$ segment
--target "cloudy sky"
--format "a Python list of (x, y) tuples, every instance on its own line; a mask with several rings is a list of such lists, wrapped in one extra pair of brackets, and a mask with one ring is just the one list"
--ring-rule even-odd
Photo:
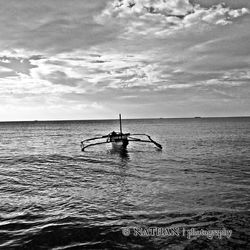
[(231, 116), (250, 115), (250, 0), (244, 0), (153, 0), (7, 0), (0, 0), (0, 120), (27, 120), (116, 118), (118, 113), (122, 113), (125, 118), (146, 117)]

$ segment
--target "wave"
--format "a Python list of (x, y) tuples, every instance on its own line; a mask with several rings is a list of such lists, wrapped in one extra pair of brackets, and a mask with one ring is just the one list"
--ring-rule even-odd
[[(82, 249), (86, 248), (103, 249), (118, 249), (137, 248), (157, 249), (178, 247), (178, 249), (216, 248), (225, 249), (229, 246), (237, 249), (247, 247), (248, 241), (248, 227), (250, 220), (250, 212), (225, 212), (212, 211), (208, 212), (196, 212), (182, 213), (174, 212), (170, 213), (129, 215), (115, 216), (93, 221), (79, 216), (68, 216), (56, 219), (52, 217), (27, 214), (20, 215), (7, 218), (0, 217), (0, 247), (6, 249)], [(183, 230), (187, 232), (192, 229), (197, 231), (202, 230), (221, 230), (225, 229), (232, 230), (232, 237), (220, 239), (215, 237), (211, 240), (206, 237), (193, 237), (189, 239), (187, 235), (183, 235)], [(133, 230), (136, 228), (146, 230), (153, 228), (174, 228), (180, 230), (180, 235), (136, 235)], [(129, 236), (124, 235), (122, 230), (124, 227), (129, 228), (131, 232)]]

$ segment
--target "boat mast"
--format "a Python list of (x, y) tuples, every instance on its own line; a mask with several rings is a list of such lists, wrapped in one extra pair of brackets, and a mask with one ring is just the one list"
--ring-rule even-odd
[(121, 114), (119, 114), (120, 128), (120, 132), (122, 135), (122, 127), (121, 118)]

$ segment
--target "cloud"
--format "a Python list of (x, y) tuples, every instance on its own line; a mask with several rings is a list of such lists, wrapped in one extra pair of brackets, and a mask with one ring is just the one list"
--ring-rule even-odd
[[(80, 109), (89, 109), (102, 118), (105, 110), (106, 118), (114, 112), (128, 112), (135, 115), (150, 116), (147, 112), (153, 114), (184, 114), (203, 109), (212, 113), (212, 107), (217, 109), (226, 102), (234, 110), (247, 110), (249, 90), (250, 37), (247, 31), (249, 27), (249, 5), (240, 0), (240, 4), (227, 0), (225, 5), (218, 0), (205, 1), (201, 0), (164, 0), (84, 1), (76, 0), (72, 2), (59, 0), (36, 2), (29, 0), (18, 1), (11, 0), (1, 6), (0, 13), (0, 27), (1, 31), (0, 46), (0, 104), (13, 107), (19, 105), (36, 107), (46, 116), (45, 112), (41, 111), (43, 106), (48, 111), (49, 107), (54, 110), (58, 109), (63, 117), (63, 109), (70, 109), (76, 116), (81, 114)], [(35, 113), (30, 108), (28, 112)], [(91, 116), (86, 110), (86, 115)]]
[(104, 28), (100, 25), (94, 22), (92, 16), (105, 6), (105, 1), (93, 0), (89, 1), (75, 0), (71, 2), (63, 0), (44, 0), (38, 3), (31, 0), (23, 0), (22, 3), (20, 1), (12, 0), (8, 1), (0, 0), (0, 28), (1, 32), (0, 47), (1, 50), (7, 50), (15, 48), (28, 50), (39, 51), (43, 53), (52, 53), (73, 50), (77, 48), (86, 48), (92, 45), (100, 43), (107, 40), (112, 39), (114, 35), (117, 31), (114, 29)]
[(116, 23), (126, 30), (126, 36), (132, 34), (164, 36), (169, 34), (174, 30), (182, 29), (199, 24), (200, 25), (223, 25), (230, 24), (234, 19), (250, 13), (247, 8), (235, 9), (231, 9), (221, 4), (216, 5), (209, 8), (204, 8), (197, 4), (195, 5), (191, 4), (188, 0), (171, 0), (167, 1), (163, 0), (114, 0), (116, 1), (109, 2), (106, 8), (102, 11), (101, 15), (96, 16), (97, 23), (104, 24), (110, 22)]
[(69, 77), (65, 72), (59, 71), (53, 71), (53, 72), (43, 77), (41, 77), (47, 80), (53, 84), (65, 85), (72, 86), (77, 86), (78, 82), (81, 81), (81, 78), (77, 78)]
[(13, 57), (3, 56), (1, 57), (0, 58), (0, 66), (4, 67), (5, 68), (9, 69), (12, 71), (19, 73), (27, 74), (27, 76), (30, 72), (30, 68), (31, 69), (37, 66), (31, 64), (30, 60), (27, 58), (17, 57)]

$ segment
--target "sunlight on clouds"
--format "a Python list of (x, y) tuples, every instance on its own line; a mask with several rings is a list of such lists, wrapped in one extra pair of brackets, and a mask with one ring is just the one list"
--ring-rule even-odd
[(69, 92), (74, 90), (74, 88), (66, 86), (65, 86), (58, 88), (52, 84), (48, 81), (40, 79), (35, 78), (35, 79), (29, 77), (29, 76), (22, 74), (17, 75), (19, 76), (9, 77), (8, 77), (0, 79), (0, 94), (4, 94), (2, 93), (9, 94), (41, 94), (51, 94), (55, 93), (57, 94)]
[(52, 103), (44, 105), (38, 104), (37, 102), (31, 103), (23, 103), (23, 100), (16, 100), (9, 103), (1, 103), (0, 108), (0, 114), (4, 117), (6, 121), (9, 120), (15, 120), (19, 121), (28, 120), (59, 120), (68, 117), (68, 119), (92, 119), (96, 117), (92, 114), (96, 114), (100, 115), (107, 111), (101, 105), (95, 102), (88, 104), (73, 104), (75, 105), (52, 104)]
[(63, 60), (69, 65), (74, 65), (74, 69), (80, 74), (83, 81), (77, 87), (83, 88), (87, 87), (90, 91), (92, 84), (93, 92), (96, 88), (96, 91), (104, 90), (106, 88), (123, 88), (125, 82), (127, 87), (138, 85), (144, 85), (151, 84), (155, 79), (157, 77), (154, 71), (155, 66), (145, 63), (148, 59), (147, 55), (134, 54), (130, 56), (129, 54), (123, 54), (115, 52), (103, 53), (100, 54), (97, 60), (92, 57), (81, 52), (81, 58), (76, 54), (63, 55)]
[[(177, 69), (175, 63), (171, 67), (171, 62), (178, 62), (178, 57), (171, 56), (171, 59), (158, 51), (155, 55), (152, 51), (142, 54), (127, 54), (112, 52), (106, 53), (102, 53), (93, 50), (92, 52), (85, 53), (81, 51), (60, 54), (52, 57), (44, 56), (36, 60), (30, 59), (31, 64), (37, 66), (30, 69), (30, 75), (20, 73), (16, 76), (1, 79), (0, 83), (9, 82), (6, 87), (3, 83), (0, 88), (0, 93), (18, 98), (18, 96), (22, 95), (32, 99), (32, 95), (47, 95), (47, 101), (57, 102), (61, 103), (63, 94), (71, 93), (86, 94), (101, 92), (105, 95), (108, 89), (119, 89), (121, 97), (126, 89), (141, 88), (136, 91), (141, 94), (150, 91), (158, 91), (170, 89), (185, 89), (197, 86), (218, 85), (225, 85), (236, 86), (241, 85), (241, 78), (246, 78), (246, 75), (240, 74), (237, 79), (238, 83), (231, 81), (226, 81), (227, 77), (223, 75), (221, 79), (197, 82), (193, 80), (193, 83), (183, 83), (180, 77), (174, 77), (183, 74), (183, 78), (187, 75), (180, 66)], [(202, 50), (210, 44), (214, 44), (218, 40), (214, 40), (191, 48), (196, 51)], [(75, 102), (76, 107), (83, 104)], [(68, 103), (73, 100), (69, 99)], [(230, 77), (234, 77), (231, 73)]]

